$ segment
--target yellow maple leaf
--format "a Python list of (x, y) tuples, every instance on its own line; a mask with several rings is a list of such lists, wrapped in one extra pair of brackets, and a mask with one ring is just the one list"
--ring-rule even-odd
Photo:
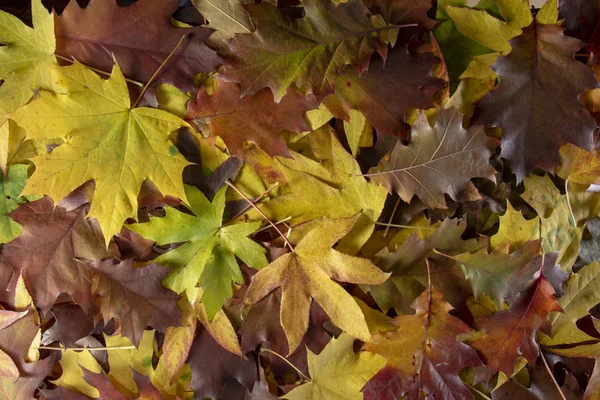
[(53, 18), (42, 4), (41, 0), (32, 0), (32, 20), (34, 28), (29, 27), (15, 16), (0, 10), (0, 44), (4, 45), (0, 47), (0, 79), (5, 81), (0, 87), (0, 126), (5, 121), (9, 114), (25, 104), (30, 100), (35, 89), (60, 90), (54, 83), (53, 74), (55, 73), (56, 61), (54, 54), (56, 43), (54, 32), (54, 22)]
[(187, 124), (182, 119), (164, 111), (145, 107), (132, 109), (125, 79), (117, 63), (109, 79), (104, 80), (80, 63), (60, 69), (60, 81), (68, 90), (69, 94), (58, 94), (42, 92), (39, 98), (16, 112), (12, 118), (27, 131), (28, 138), (40, 139), (52, 136), (65, 138), (65, 142), (51, 152), (33, 158), (37, 170), (28, 181), (24, 194), (47, 194), (58, 202), (73, 190), (89, 180), (95, 180), (95, 192), (89, 215), (99, 220), (107, 243), (120, 230), (126, 218), (135, 217), (138, 208), (137, 197), (143, 181), (149, 178), (163, 194), (185, 199), (185, 193), (182, 180), (182, 170), (188, 163), (169, 140), (170, 133)]
[(358, 219), (358, 215), (352, 218), (336, 219), (324, 219), (299, 242), (294, 251), (283, 255), (261, 270), (253, 277), (245, 299), (246, 304), (254, 304), (278, 287), (282, 287), (282, 296), (280, 316), (281, 323), (289, 343), (289, 354), (293, 353), (300, 343), (308, 327), (310, 308), (312, 299), (319, 303), (331, 319), (333, 323), (346, 332), (364, 341), (369, 341), (371, 337), (365, 318), (360, 308), (350, 295), (339, 285), (331, 280), (351, 283), (376, 284), (384, 282), (389, 275), (383, 272), (368, 260), (344, 254), (330, 248), (349, 232)]

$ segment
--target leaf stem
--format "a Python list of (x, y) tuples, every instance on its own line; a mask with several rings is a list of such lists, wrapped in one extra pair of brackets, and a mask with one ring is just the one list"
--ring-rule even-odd
[(266, 221), (276, 230), (290, 248), (291, 252), (295, 252), (295, 249), (287, 237), (266, 215), (263, 211), (258, 208), (253, 202), (230, 181), (226, 180), (227, 185), (228, 185), (232, 188), (250, 204), (263, 218)]
[[(110, 78), (111, 73), (90, 66), (82, 63), (80, 63), (80, 64), (93, 71), (97, 73), (102, 75), (109, 76)], [(62, 60), (67, 62), (74, 63), (75, 59), (66, 57), (55, 53), (55, 57)], [(127, 78), (125, 78), (126, 81), (131, 83), (140, 87), (143, 87), (144, 85), (143, 83), (138, 81)]]
[[(285, 223), (285, 222), (290, 220), (293, 217), (289, 216), (279, 221), (273, 222), (277, 225)], [(270, 228), (270, 226), (263, 226), (265, 227), (261, 228), (254, 232), (255, 234), (263, 231)]]
[(573, 220), (574, 227), (577, 227), (577, 222), (571, 205), (569, 193), (568, 188), (569, 179), (566, 179), (565, 182), (565, 191), (567, 203), (571, 216)]
[(429, 230), (433, 231), (437, 230), (437, 228), (431, 227), (418, 226), (402, 225), (387, 223), (378, 222), (374, 222), (375, 225), (382, 226), (400, 228), (412, 229), (421, 230)]
[(185, 33), (170, 53), (156, 70), (154, 73), (145, 85), (137, 99), (131, 108), (135, 108), (141, 100), (147, 90), (158, 74), (161, 70), (175, 53), (180, 46), (183, 42), (186, 37)]
[(292, 363), (284, 357), (278, 353), (272, 350), (265, 348), (261, 348), (260, 352), (262, 353), (264, 352), (272, 354), (280, 358), (281, 359), (293, 368), (303, 379), (307, 381), (311, 381), (311, 379), (305, 375)]
[(38, 349), (43, 350), (63, 351), (72, 350), (82, 350), (97, 351), (102, 350), (100, 351), (123, 350), (132, 350), (137, 348), (133, 346), (126, 346), (104, 347), (98, 347), (94, 348), (86, 347), (63, 347), (41, 346), (37, 347)]
[[(276, 187), (279, 185), (279, 182), (274, 182), (276, 183), (271, 186), (264, 192), (252, 202), (252, 204), (256, 204), (262, 200), (266, 195)], [(227, 221), (230, 222), (236, 219), (248, 211), (252, 206), (253, 205), (249, 204), (246, 206), (234, 216)]]
[(388, 224), (385, 229), (383, 236), (383, 238), (386, 238), (390, 227), (390, 225), (396, 212), (398, 207), (401, 200), (400, 197), (399, 197), (390, 216), (390, 217), (388, 220)]
[(554, 376), (544, 356), (542, 351), (540, 349), (540, 355), (543, 362), (547, 371), (553, 382), (562, 400), (567, 400), (559, 385)]

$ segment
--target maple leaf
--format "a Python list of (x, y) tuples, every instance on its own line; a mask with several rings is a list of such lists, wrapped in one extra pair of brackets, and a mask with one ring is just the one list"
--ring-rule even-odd
[(511, 201), (507, 201), (505, 214), (500, 217), (500, 225), (497, 233), (490, 237), (490, 245), (495, 248), (503, 244), (509, 244), (510, 251), (513, 251), (528, 241), (538, 239), (540, 234), (540, 221), (539, 217), (530, 220), (526, 220), (521, 213), (515, 210), (510, 202)]
[(267, 264), (264, 248), (246, 237), (260, 228), (260, 222), (244, 223), (224, 226), (222, 221), (225, 204), (226, 187), (220, 190), (211, 204), (199, 190), (191, 186), (186, 186), (186, 192), (191, 208), (195, 215), (187, 214), (168, 207), (165, 218), (153, 218), (149, 223), (129, 225), (128, 227), (143, 236), (151, 239), (162, 245), (172, 243), (187, 242), (181, 246), (158, 257), (155, 262), (174, 268), (164, 282), (165, 286), (178, 293), (187, 292), (189, 298), (195, 298), (192, 294), (198, 281), (203, 290), (202, 301), (211, 320), (227, 299), (233, 296), (232, 282), (243, 283), (243, 278), (235, 258), (236, 254), (242, 261), (255, 268), (261, 268)]
[(351, 0), (343, 4), (336, 5), (332, 2), (323, 0), (307, 0), (303, 2), (305, 14), (304, 18), (294, 19), (286, 16), (273, 5), (266, 3), (249, 6), (245, 9), (256, 22), (256, 31), (251, 34), (238, 34), (229, 43), (232, 55), (226, 60), (226, 67), (223, 73), (224, 79), (241, 83), (242, 95), (254, 94), (264, 87), (271, 87), (276, 102), (280, 101), (291, 85), (308, 89), (320, 100), (334, 90), (336, 77), (348, 63), (354, 66), (361, 73), (367, 69), (372, 52), (377, 51), (385, 58), (389, 42), (393, 42), (397, 33), (398, 26), (386, 24), (381, 17), (372, 17), (362, 2)]
[(24, 188), (27, 177), (28, 165), (18, 164), (8, 167), (6, 176), (0, 176), (0, 243), (7, 243), (16, 238), (22, 231), (22, 227), (7, 215), (19, 206), (19, 197)]
[(324, 400), (358, 400), (363, 398), (360, 390), (375, 374), (385, 366), (385, 359), (378, 355), (366, 351), (354, 352), (353, 345), (355, 338), (343, 332), (339, 338), (333, 338), (321, 353), (317, 355), (308, 350), (308, 362), (310, 377), (309, 381), (298, 386), (282, 397), (289, 400), (301, 400), (305, 399)]
[(481, 317), (476, 319), (475, 324), (478, 330), (484, 332), (484, 336), (471, 344), (483, 356), (489, 375), (493, 375), (496, 371), (502, 371), (507, 377), (512, 375), (518, 357), (522, 356), (532, 363), (538, 358), (539, 348), (535, 340), (536, 332), (540, 331), (549, 334), (551, 325), (547, 315), (553, 311), (563, 311), (554, 297), (555, 290), (549, 280), (542, 274), (527, 290), (522, 292), (511, 304), (509, 310), (499, 312), (490, 316)]
[(92, 296), (91, 279), (88, 268), (78, 263), (76, 259), (94, 260), (107, 255), (99, 230), (84, 216), (89, 208), (85, 205), (69, 210), (60, 206), (56, 207), (48, 196), (37, 201), (22, 205), (11, 213), (11, 217), (23, 227), (23, 233), (16, 239), (4, 246), (0, 260), (1, 267), (13, 270), (13, 280), (22, 274), (25, 283), (37, 307), (45, 313), (51, 308), (59, 294), (68, 293), (76, 303), (89, 310)]
[(447, 208), (444, 194), (450, 195), (454, 200), (461, 201), (477, 200), (481, 197), (469, 178), (480, 177), (494, 179), (495, 171), (489, 162), (494, 146), (494, 140), (486, 136), (483, 126), (475, 126), (465, 130), (462, 126), (462, 115), (455, 109), (441, 109), (438, 113), (435, 126), (431, 127), (425, 115), (421, 113), (413, 125), (410, 144), (406, 147), (399, 141), (390, 153), (384, 157), (377, 167), (370, 170), (367, 176), (390, 191), (396, 191), (404, 202), (410, 203), (414, 195), (418, 196), (428, 208)]
[(368, 71), (359, 75), (354, 67), (346, 67), (337, 78), (335, 84), (335, 99), (326, 99), (325, 103), (330, 111), (339, 118), (349, 120), (349, 109), (360, 110), (378, 132), (384, 135), (392, 135), (401, 136), (406, 129), (404, 119), (406, 111), (411, 108), (427, 109), (433, 105), (433, 93), (444, 86), (444, 81), (433, 76), (432, 69), (439, 60), (430, 52), (412, 55), (405, 46), (396, 46), (385, 60), (379, 57), (371, 63)]
[[(240, 97), (241, 91), (239, 84), (219, 81), (215, 92), (210, 96), (205, 89), (200, 89), (196, 100), (189, 103), (187, 111), (187, 118), (210, 118), (209, 126), (211, 138), (213, 143), (218, 135), (222, 138), (231, 154), (243, 157), (244, 149), (244, 144), (246, 140), (253, 142), (271, 156), (289, 156), (286, 144), (279, 135), (280, 131), (285, 130), (297, 132), (309, 131), (310, 127), (304, 118), (305, 111), (319, 107), (313, 96), (307, 98), (289, 89), (287, 94), (279, 103), (275, 103), (272, 92), (267, 88), (250, 95)], [(242, 135), (239, 129), (240, 125), (244, 127)]]
[[(383, 285), (365, 287), (373, 296), (384, 312), (393, 307), (401, 314), (411, 313), (411, 303), (427, 288), (430, 275), (432, 284), (441, 289), (450, 303), (457, 305), (462, 303), (466, 298), (472, 294), (472, 290), (466, 281), (458, 263), (445, 256), (437, 255), (434, 249), (447, 255), (454, 255), (466, 252), (474, 252), (486, 247), (488, 243), (484, 240), (462, 240), (462, 236), (465, 231), (466, 223), (456, 220), (446, 220), (436, 226), (429, 227), (421, 237), (415, 232), (399, 246), (391, 252), (386, 249), (377, 254), (374, 261), (383, 271), (393, 274)], [(430, 265), (431, 274), (427, 271), (426, 258)]]
[[(220, 59), (215, 52), (204, 44), (204, 40), (211, 34), (211, 30), (199, 27), (190, 29), (174, 28), (169, 20), (177, 8), (176, 1), (144, 0), (144, 2), (131, 5), (127, 7), (119, 7), (115, 1), (94, 1), (84, 8), (79, 7), (75, 1), (71, 1), (62, 14), (55, 17), (57, 54), (75, 59), (84, 64), (106, 71), (110, 71), (116, 58), (126, 77), (146, 83), (154, 73), (158, 71), (154, 86), (160, 82), (168, 82), (183, 90), (195, 91), (193, 80), (196, 73), (203, 71), (208, 72), (214, 70), (220, 63)], [(164, 67), (159, 69), (160, 65), (174, 49), (183, 35), (187, 37)]]
[(57, 62), (54, 56), (55, 44), (53, 18), (43, 6), (41, 0), (31, 0), (31, 8), (33, 28), (29, 27), (15, 16), (0, 10), (0, 79), (5, 80), (0, 87), (0, 96), (2, 100), (0, 107), (0, 126), (4, 123), (6, 115), (11, 113), (31, 99), (35, 90), (42, 88), (49, 90), (55, 89), (53, 73)]
[(422, 397), (420, 393), (437, 398), (472, 398), (469, 390), (457, 375), (462, 368), (480, 366), (481, 362), (474, 349), (456, 339), (458, 335), (469, 333), (469, 327), (459, 319), (448, 314), (454, 308), (448, 303), (442, 300), (443, 296), (435, 287), (429, 287), (410, 306), (417, 312), (413, 315), (404, 315), (395, 318), (392, 322), (400, 328), (394, 331), (373, 335), (373, 343), (365, 343), (364, 349), (384, 356), (387, 360), (387, 367), (366, 384), (363, 390), (366, 400), (400, 398), (417, 399)]
[(87, 265), (93, 269), (93, 292), (100, 297), (100, 310), (105, 323), (114, 317), (118, 318), (122, 334), (128, 337), (136, 346), (141, 339), (144, 330), (148, 324), (160, 331), (165, 331), (169, 325), (177, 326), (182, 315), (177, 307), (178, 296), (163, 287), (160, 283), (168, 273), (168, 269), (156, 264), (152, 264), (141, 267), (134, 267), (131, 260), (120, 261), (108, 259), (101, 261), (88, 262)]
[(292, 192), (274, 197), (260, 208), (271, 218), (277, 221), (291, 217), (290, 224), (295, 225), (323, 216), (330, 218), (350, 217), (360, 212), (361, 216), (354, 228), (342, 242), (340, 251), (355, 255), (374, 230), (374, 224), (380, 216), (386, 197), (386, 190), (362, 178), (359, 164), (341, 145), (330, 126), (325, 126), (309, 134), (306, 139), (315, 160), (292, 151), (292, 159), (278, 158), (276, 162)]
[(42, 92), (39, 98), (16, 112), (12, 118), (27, 130), (28, 138), (41, 139), (50, 135), (70, 139), (50, 153), (33, 158), (37, 169), (27, 183), (24, 194), (47, 194), (57, 201), (61, 200), (74, 189), (91, 179), (95, 181), (95, 195), (92, 201), (89, 216), (97, 218), (100, 223), (107, 245), (114, 234), (118, 233), (125, 220), (136, 215), (138, 194), (144, 179), (150, 179), (164, 195), (169, 194), (185, 200), (181, 173), (187, 163), (168, 139), (169, 134), (187, 123), (170, 113), (145, 107), (132, 109), (125, 80), (119, 66), (115, 64), (110, 79), (104, 80), (80, 64), (61, 68), (61, 77), (69, 91), (67, 95)]
[(559, 163), (559, 148), (566, 143), (572, 143), (584, 149), (592, 149), (593, 133), (596, 127), (595, 121), (578, 99), (581, 93), (599, 87), (593, 72), (589, 67), (573, 59), (573, 54), (584, 45), (579, 40), (563, 35), (564, 28), (554, 25), (544, 25), (534, 22), (510, 42), (513, 49), (508, 56), (498, 58), (493, 68), (500, 78), (498, 86), (479, 101), (474, 123), (490, 127), (499, 126), (503, 131), (501, 154), (506, 160), (519, 181), (536, 167), (553, 172)]
[(44, 346), (57, 340), (68, 347), (72, 347), (76, 341), (91, 334), (94, 329), (94, 321), (92, 315), (87, 315), (83, 309), (79, 305), (73, 304), (57, 304), (50, 310), (50, 314), (54, 316), (55, 322), (51, 327), (44, 331), (41, 342)]
[(362, 340), (370, 340), (370, 334), (363, 315), (360, 308), (343, 288), (332, 280), (351, 283), (378, 284), (386, 280), (389, 275), (381, 271), (368, 260), (343, 254), (330, 247), (348, 233), (357, 221), (357, 217), (342, 219), (324, 219), (300, 241), (293, 252), (282, 255), (253, 277), (244, 300), (246, 304), (254, 304), (279, 286), (282, 290), (282, 297), (280, 319), (287, 338), (290, 353), (295, 351), (308, 327), (310, 306), (313, 299), (322, 307), (337, 327)]
[(509, 254), (507, 245), (502, 246), (489, 253), (486, 249), (482, 249), (475, 253), (464, 253), (451, 257), (459, 262), (466, 278), (471, 280), (473, 291), (476, 297), (483, 294), (490, 296), (495, 303), (498, 310), (501, 310), (504, 300), (514, 296), (523, 291), (534, 276), (541, 268), (541, 263), (545, 258), (540, 255), (541, 246), (539, 241), (530, 241), (525, 243), (515, 251)]
[(409, 3), (403, 0), (365, 0), (364, 2), (374, 14), (381, 14), (387, 22), (394, 24), (399, 24), (416, 23), (428, 29), (432, 28), (435, 23), (428, 15), (428, 11), (432, 8), (431, 0), (419, 0)]
[(568, 143), (561, 147), (559, 151), (561, 160), (561, 164), (557, 171), (557, 175), (571, 182), (582, 184), (600, 184), (600, 152), (591, 153), (587, 151), (583, 150), (572, 144)]
[(525, 190), (521, 197), (534, 208), (540, 219), (540, 236), (542, 240), (542, 248), (545, 253), (558, 252), (559, 256), (557, 261), (565, 270), (569, 270), (577, 258), (583, 227), (578, 227), (573, 217), (567, 196), (560, 193), (548, 175), (542, 176), (533, 175), (524, 178)]

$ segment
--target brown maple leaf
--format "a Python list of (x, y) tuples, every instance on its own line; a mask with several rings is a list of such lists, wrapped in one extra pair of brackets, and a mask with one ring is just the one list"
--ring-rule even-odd
[(501, 156), (505, 158), (519, 181), (536, 167), (553, 172), (560, 162), (559, 149), (564, 143), (571, 143), (591, 151), (596, 124), (593, 118), (579, 101), (580, 93), (599, 87), (591, 68), (573, 59), (573, 54), (584, 45), (582, 41), (563, 35), (564, 28), (554, 25), (544, 25), (534, 22), (523, 30), (523, 34), (511, 40), (512, 51), (505, 57), (499, 57), (493, 68), (500, 78), (498, 86), (479, 101), (474, 123), (492, 127), (501, 127), (503, 132)]
[(481, 362), (474, 349), (456, 339), (458, 335), (469, 333), (469, 327), (459, 319), (448, 314), (453, 309), (450, 304), (442, 300), (442, 294), (433, 287), (429, 287), (411, 304), (417, 314), (396, 317), (393, 321), (399, 330), (373, 335), (373, 343), (365, 343), (363, 349), (385, 356), (388, 362), (387, 367), (372, 378), (363, 389), (365, 400), (395, 399), (399, 398), (416, 399), (422, 398), (421, 393), (425, 393), (425, 397), (431, 397), (442, 399), (461, 399), (472, 398), (469, 390), (457, 375), (462, 368), (480, 366)]
[(209, 127), (213, 143), (217, 136), (221, 137), (233, 155), (242, 156), (244, 152), (244, 144), (245, 140), (253, 142), (271, 156), (290, 156), (285, 143), (279, 135), (280, 131), (285, 130), (297, 132), (309, 131), (310, 127), (304, 119), (305, 112), (312, 109), (318, 108), (318, 103), (312, 95), (305, 97), (290, 89), (279, 103), (274, 102), (273, 94), (267, 87), (253, 94), (241, 97), (241, 88), (239, 84), (219, 81), (215, 94), (209, 95), (203, 88), (199, 91), (196, 100), (188, 105), (188, 118), (196, 119), (201, 118), (210, 118)]
[(0, 260), (0, 268), (13, 270), (13, 281), (21, 274), (36, 306), (46, 313), (61, 293), (68, 293), (74, 301), (85, 310), (89, 310), (92, 297), (92, 283), (88, 268), (75, 259), (92, 260), (101, 258), (107, 255), (102, 234), (96, 224), (85, 218), (90, 206), (85, 204), (69, 211), (59, 205), (55, 208), (51, 197), (45, 197), (40, 200), (22, 205), (11, 213), (11, 217), (23, 226), (23, 233), (16, 239), (4, 246)]
[(520, 355), (526, 358), (529, 362), (535, 362), (539, 353), (539, 347), (535, 339), (537, 331), (541, 331), (549, 335), (551, 327), (548, 315), (551, 311), (563, 311), (554, 297), (555, 291), (549, 280), (542, 274), (528, 289), (520, 294), (516, 300), (512, 301), (509, 310), (504, 311), (488, 316), (477, 318), (475, 322), (476, 328), (486, 334), (471, 345), (481, 353), (486, 364), (488, 377), (499, 371), (508, 376), (512, 376), (516, 361)]
[(193, 80), (195, 73), (213, 71), (220, 63), (220, 59), (215, 52), (205, 45), (204, 41), (213, 31), (200, 27), (189, 29), (174, 28), (169, 20), (177, 8), (176, 1), (154, 0), (145, 0), (126, 7), (119, 7), (114, 0), (93, 1), (85, 8), (80, 8), (75, 1), (71, 1), (62, 14), (55, 17), (55, 23), (57, 54), (69, 58), (73, 57), (82, 63), (106, 71), (111, 71), (114, 62), (113, 54), (126, 77), (145, 83), (149, 80), (176, 45), (183, 35), (187, 35), (186, 39), (169, 61), (159, 72), (155, 82), (168, 82), (183, 90), (195, 91)]

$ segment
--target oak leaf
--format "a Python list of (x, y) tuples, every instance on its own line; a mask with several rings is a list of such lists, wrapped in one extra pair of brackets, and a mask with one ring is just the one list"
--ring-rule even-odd
[(336, 78), (347, 64), (354, 65), (360, 74), (367, 69), (372, 52), (377, 51), (385, 58), (388, 48), (388, 42), (394, 42), (398, 27), (385, 22), (382, 17), (372, 16), (361, 2), (353, 0), (337, 5), (330, 1), (320, 0), (304, 0), (305, 16), (297, 20), (284, 15), (277, 7), (267, 3), (249, 6), (245, 9), (256, 22), (256, 31), (251, 34), (238, 34), (229, 44), (232, 53), (226, 61), (226, 67), (222, 75), (228, 80), (240, 82), (243, 96), (255, 93), (265, 87), (271, 87), (276, 102), (280, 101), (291, 85), (307, 89), (320, 99), (333, 92)]
[(471, 344), (482, 355), (490, 376), (499, 371), (503, 372), (507, 376), (512, 376), (518, 356), (523, 356), (530, 362), (534, 363), (539, 354), (539, 347), (535, 339), (536, 333), (540, 331), (549, 334), (551, 326), (548, 316), (551, 311), (561, 311), (561, 307), (554, 297), (555, 291), (549, 280), (542, 274), (527, 290), (522, 292), (511, 304), (510, 309), (488, 316), (477, 318), (475, 322), (476, 328), (484, 333), (484, 336)]
[(379, 284), (386, 280), (389, 275), (380, 270), (368, 260), (343, 254), (331, 248), (336, 242), (347, 234), (359, 218), (357, 217), (342, 219), (324, 219), (300, 241), (293, 252), (282, 255), (253, 277), (244, 300), (246, 304), (254, 304), (278, 287), (282, 288), (282, 297), (280, 317), (282, 326), (287, 337), (290, 354), (295, 351), (308, 327), (310, 306), (313, 299), (324, 309), (336, 326), (362, 340), (369, 340), (371, 336), (360, 308), (348, 293), (333, 280), (352, 283)]
[(182, 315), (177, 307), (179, 296), (163, 287), (160, 283), (168, 273), (168, 269), (157, 264), (152, 264), (136, 268), (130, 260), (120, 261), (108, 259), (101, 261), (90, 262), (86, 264), (94, 270), (93, 291), (99, 298), (100, 311), (105, 323), (116, 317), (118, 320), (122, 335), (127, 336), (136, 346), (141, 339), (144, 329), (149, 325), (162, 332), (166, 330), (168, 326), (177, 326)]
[[(208, 72), (214, 70), (220, 63), (220, 59), (215, 52), (204, 44), (204, 40), (211, 34), (211, 30), (200, 27), (189, 29), (175, 28), (169, 20), (178, 7), (175, 1), (146, 0), (142, 3), (135, 3), (127, 7), (119, 7), (115, 1), (93, 1), (85, 8), (80, 7), (72, 0), (62, 14), (55, 17), (57, 54), (70, 58), (74, 58), (84, 64), (106, 71), (110, 71), (116, 59), (126, 77), (144, 83), (148, 82), (153, 74), (158, 71), (153, 87), (160, 83), (167, 82), (183, 90), (195, 91), (193, 77), (201, 71)], [(175, 47), (184, 34), (186, 38), (163, 68), (159, 67)]]
[(289, 156), (286, 144), (279, 134), (283, 129), (295, 132), (309, 131), (310, 127), (303, 117), (306, 111), (319, 107), (313, 96), (307, 98), (289, 89), (287, 94), (279, 103), (275, 103), (272, 92), (268, 89), (263, 89), (253, 94), (241, 97), (241, 89), (239, 84), (219, 81), (216, 90), (212, 95), (208, 94), (205, 88), (201, 88), (195, 101), (189, 103), (187, 114), (188, 118), (197, 119), (209, 118), (209, 127), (212, 143), (218, 135), (223, 139), (231, 154), (243, 157), (245, 140), (253, 142), (271, 156)]
[(462, 115), (457, 109), (439, 109), (435, 125), (431, 127), (425, 115), (421, 113), (413, 125), (410, 144), (406, 146), (399, 141), (392, 151), (382, 159), (378, 166), (370, 170), (367, 176), (390, 191), (396, 191), (402, 200), (409, 203), (416, 194), (428, 208), (446, 208), (445, 193), (457, 201), (467, 201), (482, 198), (470, 179), (477, 177), (493, 179), (495, 171), (489, 162), (494, 147), (494, 140), (486, 136), (483, 126), (475, 126), (465, 129), (462, 125)]
[(434, 287), (426, 289), (412, 304), (416, 314), (396, 317), (392, 323), (398, 326), (398, 330), (374, 335), (372, 343), (365, 343), (364, 349), (384, 356), (387, 360), (387, 367), (366, 384), (363, 390), (366, 400), (406, 398), (411, 399), (422, 398), (422, 393), (429, 397), (444, 399), (451, 398), (472, 398), (468, 389), (461, 380), (458, 374), (462, 368), (480, 366), (481, 362), (474, 349), (456, 339), (458, 335), (469, 333), (469, 327), (459, 319), (448, 314), (454, 308), (442, 299), (442, 294)]
[(600, 29), (598, 29), (600, 24), (600, 2), (597, 0), (560, 0), (559, 5), (560, 14), (564, 19), (563, 25), (566, 29), (565, 33), (581, 40), (586, 43), (588, 48), (596, 53), (600, 44)]
[(168, 207), (164, 218), (153, 218), (149, 223), (129, 225), (129, 229), (155, 241), (160, 245), (185, 242), (183, 245), (156, 258), (155, 262), (174, 268), (164, 282), (165, 286), (177, 293), (185, 292), (190, 300), (195, 298), (194, 294), (198, 281), (203, 291), (202, 302), (206, 308), (207, 316), (211, 321), (227, 299), (233, 296), (232, 282), (243, 283), (243, 277), (236, 261), (235, 255), (252, 267), (261, 268), (267, 264), (264, 248), (246, 237), (260, 228), (260, 222), (242, 223), (227, 226), (223, 226), (223, 214), (225, 207), (226, 186), (215, 195), (212, 204), (196, 187), (186, 186), (186, 194), (195, 216)]
[(302, 400), (306, 399), (323, 400), (359, 400), (363, 398), (360, 390), (373, 376), (385, 366), (385, 358), (367, 351), (354, 352), (353, 345), (355, 339), (350, 335), (344, 333), (338, 338), (333, 338), (321, 353), (317, 355), (308, 350), (308, 366), (311, 380), (296, 387), (281, 398), (291, 400)]
[(136, 216), (138, 192), (145, 179), (150, 179), (163, 194), (185, 199), (181, 173), (187, 163), (170, 142), (169, 134), (187, 123), (170, 113), (145, 107), (132, 109), (126, 83), (119, 66), (115, 64), (110, 79), (104, 80), (78, 62), (71, 66), (61, 68), (62, 83), (69, 88), (69, 94), (53, 94), (43, 91), (39, 98), (16, 112), (12, 118), (27, 130), (28, 138), (41, 139), (48, 136), (70, 138), (67, 142), (52, 151), (34, 158), (36, 170), (25, 186), (25, 194), (48, 194), (56, 201), (60, 201), (73, 190), (89, 180), (95, 180), (95, 195), (92, 201), (89, 216), (99, 220), (107, 245), (114, 234), (119, 233), (125, 219)]
[(534, 22), (511, 42), (513, 49), (508, 56), (498, 58), (493, 68), (500, 78), (498, 86), (479, 101), (474, 123), (492, 127), (499, 126), (503, 131), (501, 154), (506, 160), (519, 181), (536, 167), (553, 173), (559, 162), (559, 148), (566, 143), (572, 143), (584, 149), (591, 150), (596, 122), (579, 101), (579, 94), (599, 86), (590, 68), (573, 59), (573, 54), (585, 44), (563, 34), (564, 28), (554, 25), (544, 25)]
[(21, 274), (36, 306), (44, 313), (49, 311), (60, 293), (68, 293), (74, 301), (85, 310), (90, 310), (92, 295), (91, 275), (88, 268), (76, 260), (95, 260), (107, 255), (99, 229), (90, 221), (85, 218), (88, 208), (86, 204), (71, 210), (55, 205), (49, 197), (45, 197), (40, 200), (22, 205), (11, 213), (12, 218), (23, 227), (23, 233), (16, 239), (4, 246), (0, 260), (0, 266), (13, 271), (13, 279), (17, 279)]
[(540, 221), (539, 216), (530, 220), (526, 220), (520, 212), (514, 209), (511, 203), (507, 200), (505, 215), (500, 216), (500, 225), (498, 231), (490, 239), (490, 243), (493, 248), (497, 248), (503, 244), (508, 244), (511, 252), (528, 241), (538, 239), (540, 235)]

